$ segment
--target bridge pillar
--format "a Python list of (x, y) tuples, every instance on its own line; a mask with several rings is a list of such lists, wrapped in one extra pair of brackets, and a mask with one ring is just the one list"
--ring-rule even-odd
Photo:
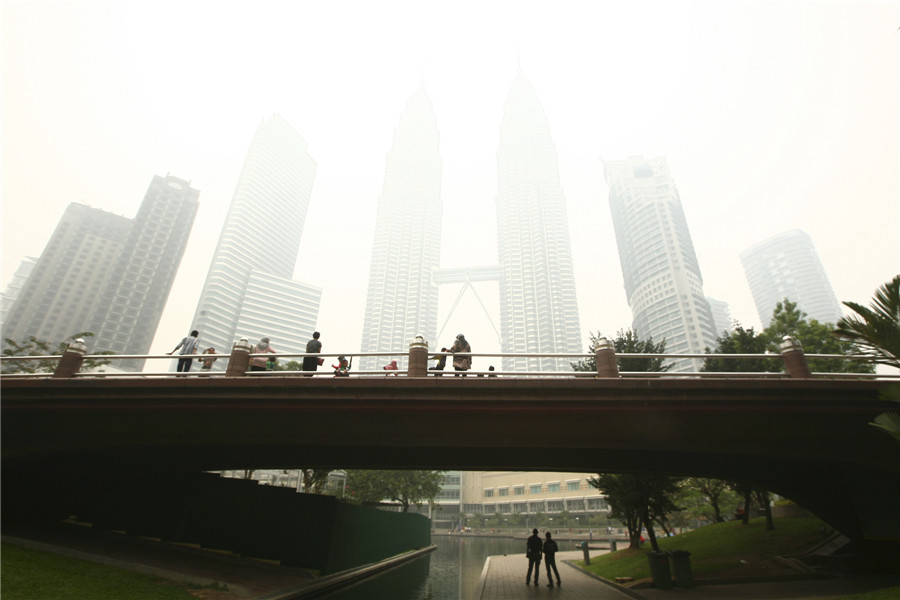
[(227, 377), (244, 377), (249, 368), (250, 359), (249, 355), (251, 351), (252, 346), (246, 338), (242, 338), (233, 345), (230, 356), (225, 375)]
[(79, 372), (84, 360), (84, 357), (87, 352), (85, 343), (83, 339), (79, 338), (69, 343), (65, 351), (57, 365), (52, 376), (54, 378), (72, 378)]
[(792, 378), (811, 378), (811, 371), (806, 360), (801, 343), (790, 336), (784, 336), (780, 349), (787, 375)]
[(428, 351), (428, 342), (421, 336), (416, 336), (410, 344), (409, 349), (408, 368), (407, 377), (427, 377)]
[(597, 374), (598, 377), (618, 377), (619, 374), (614, 344), (605, 338), (599, 338), (593, 348), (595, 355)]

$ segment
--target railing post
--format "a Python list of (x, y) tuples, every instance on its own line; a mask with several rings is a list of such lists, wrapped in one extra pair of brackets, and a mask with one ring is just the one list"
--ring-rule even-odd
[(84, 357), (87, 352), (86, 346), (83, 339), (79, 338), (70, 342), (58, 363), (52, 376), (54, 378), (72, 378), (79, 372), (84, 360)]
[(595, 354), (596, 368), (598, 377), (618, 377), (619, 374), (614, 344), (605, 338), (598, 339), (593, 348)]
[(409, 348), (408, 368), (407, 377), (427, 377), (428, 347), (428, 342), (420, 335), (414, 338), (410, 343)]
[(252, 346), (246, 338), (242, 338), (233, 345), (230, 356), (225, 375), (227, 377), (241, 377), (246, 376), (246, 373), (249, 368), (250, 359), (249, 355), (251, 351)]
[(801, 343), (790, 336), (784, 336), (783, 340), (780, 346), (780, 350), (787, 375), (792, 378), (811, 378), (811, 371), (806, 360)]

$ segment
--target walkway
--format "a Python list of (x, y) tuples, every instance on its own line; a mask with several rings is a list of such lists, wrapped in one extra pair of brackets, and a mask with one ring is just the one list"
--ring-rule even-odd
[(538, 587), (525, 585), (524, 577), (527, 571), (527, 561), (523, 554), (488, 557), (474, 600), (516, 600), (520, 599), (547, 600), (720, 600), (724, 598), (731, 600), (825, 600), (900, 585), (900, 577), (894, 576), (856, 578), (814, 579), (711, 585), (702, 585), (689, 589), (660, 590), (650, 587), (627, 589), (599, 580), (568, 564), (565, 560), (582, 560), (582, 551), (565, 551), (557, 553), (557, 563), (562, 581), (562, 587), (547, 588), (546, 571), (542, 562)]
[(491, 556), (486, 563), (476, 595), (475, 600), (504, 600), (532, 598), (537, 599), (570, 600), (624, 600), (638, 597), (633, 594), (598, 580), (564, 562), (568, 560), (579, 560), (583, 558), (582, 551), (562, 551), (557, 553), (557, 564), (562, 582), (562, 586), (550, 588), (546, 587), (548, 582), (543, 561), (539, 581), (539, 586), (525, 585), (525, 575), (527, 571), (528, 562), (523, 553), (509, 556)]

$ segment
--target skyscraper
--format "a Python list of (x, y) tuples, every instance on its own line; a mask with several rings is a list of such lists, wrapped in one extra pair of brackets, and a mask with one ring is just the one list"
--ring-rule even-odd
[[(710, 307), (703, 293), (702, 278), (678, 192), (664, 158), (647, 159), (631, 156), (628, 160), (605, 163), (605, 175), (609, 190), (609, 198), (627, 298), (633, 314), (633, 328), (641, 339), (652, 337), (655, 342), (666, 341), (666, 351), (670, 353), (703, 353), (706, 346), (715, 347), (716, 333)], [(703, 362), (698, 359), (674, 361), (673, 370), (682, 371), (698, 370)]]
[(0, 299), (2, 306), (0, 309), (0, 327), (6, 322), (6, 317), (21, 292), (36, 264), (38, 259), (34, 257), (25, 257), (15, 272), (12, 279), (4, 290)]
[(728, 303), (724, 301), (715, 299), (707, 296), (707, 300), (710, 306), (711, 312), (715, 326), (716, 337), (722, 336), (725, 333), (731, 333), (734, 329), (733, 323)]
[[(189, 182), (168, 175), (154, 177), (135, 218), (131, 219), (75, 203), (69, 205), (11, 310), (3, 334), (17, 340), (32, 336), (54, 343), (60, 342), (77, 333), (91, 331), (96, 337), (87, 339), (89, 351), (112, 351), (118, 354), (144, 354), (148, 352), (187, 242), (197, 209), (199, 192), (191, 188)], [(140, 370), (144, 361), (115, 362), (115, 367), (130, 370)]]
[[(559, 177), (556, 148), (551, 136), (548, 121), (532, 84), (519, 72), (509, 91), (500, 128), (500, 143), (498, 153), (498, 175), (497, 216), (499, 261), (502, 274), (500, 281), (501, 345), (503, 353), (583, 353), (565, 199)], [(569, 370), (569, 359), (503, 358), (503, 370)]]
[[(399, 355), (406, 355), (410, 341), (419, 334), (432, 343), (437, 336), (438, 286), (433, 276), (440, 263), (442, 205), (440, 196), (442, 164), (439, 148), (439, 136), (432, 103), (421, 85), (410, 99), (394, 132), (393, 146), (387, 158), (383, 190), (378, 206), (361, 345), (362, 352), (395, 352)], [(378, 360), (374, 357), (361, 359), (361, 370), (375, 370)]]
[[(167, 175), (166, 177), (154, 176), (138, 212), (131, 225), (131, 231), (117, 256), (108, 281), (98, 299), (91, 316), (90, 327), (96, 336), (88, 349), (112, 351), (117, 354), (145, 354), (149, 350), (185, 249), (198, 207), (199, 191), (191, 188), (189, 182)], [(126, 370), (142, 370), (144, 360), (117, 362), (116, 367)]]
[(321, 296), (319, 288), (291, 280), (296, 260), (316, 170), (316, 163), (308, 154), (306, 141), (278, 114), (259, 125), (245, 160), (192, 323), (185, 325), (185, 333), (196, 328), (200, 333), (200, 345), (228, 352), (239, 337), (247, 337), (252, 343), (265, 335), (271, 337), (272, 345), (278, 352), (303, 353), (316, 323)]
[(842, 310), (810, 236), (801, 230), (795, 229), (778, 234), (760, 242), (743, 251), (740, 256), (761, 323), (766, 327), (771, 321), (776, 303), (786, 298), (793, 302), (811, 318), (823, 322), (836, 323), (842, 316)]

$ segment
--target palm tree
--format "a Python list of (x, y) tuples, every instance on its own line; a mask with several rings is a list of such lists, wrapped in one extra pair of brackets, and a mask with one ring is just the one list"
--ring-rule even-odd
[(862, 353), (873, 357), (877, 363), (900, 368), (900, 274), (877, 289), (870, 309), (854, 302), (842, 303), (858, 314), (842, 317), (837, 324), (834, 334), (857, 345)]

